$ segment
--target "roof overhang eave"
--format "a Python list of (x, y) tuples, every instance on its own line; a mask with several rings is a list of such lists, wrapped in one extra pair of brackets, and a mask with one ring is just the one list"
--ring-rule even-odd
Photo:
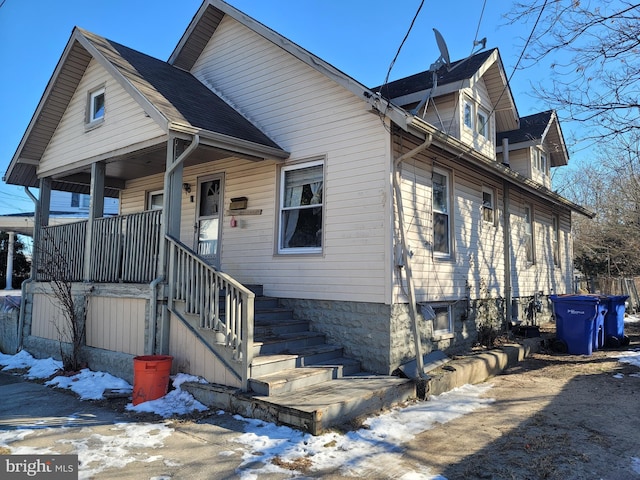
[(250, 158), (255, 158), (259, 160), (268, 160), (283, 161), (290, 157), (290, 153), (280, 148), (266, 145), (215, 132), (209, 130), (201, 129), (188, 125), (172, 122), (169, 126), (170, 130), (175, 133), (190, 136), (199, 135), (201, 144), (228, 151), (237, 153)]
[(478, 167), (497, 176), (526, 191), (541, 197), (553, 203), (564, 207), (589, 218), (594, 218), (596, 214), (590, 210), (567, 199), (503, 165), (478, 152), (451, 136), (446, 134), (418, 117), (412, 116), (409, 120), (412, 129), (420, 132), (424, 135), (432, 135), (432, 144), (436, 145), (453, 154), (463, 157)]

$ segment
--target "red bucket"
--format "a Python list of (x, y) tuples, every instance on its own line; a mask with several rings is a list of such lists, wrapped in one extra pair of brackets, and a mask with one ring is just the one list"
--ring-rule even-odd
[(132, 402), (134, 406), (140, 403), (160, 398), (167, 394), (173, 357), (168, 355), (149, 355), (134, 357), (134, 378)]

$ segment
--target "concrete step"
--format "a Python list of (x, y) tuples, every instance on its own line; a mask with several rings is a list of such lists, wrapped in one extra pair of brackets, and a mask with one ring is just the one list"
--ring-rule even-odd
[(326, 382), (335, 376), (334, 368), (319, 368), (303, 367), (301, 368), (293, 368), (255, 378), (251, 378), (249, 382), (251, 390), (257, 395), (268, 396), (288, 394), (298, 390), (303, 390), (317, 384)]
[(345, 357), (338, 357), (333, 359), (332, 359), (310, 364), (310, 366), (319, 367), (331, 367), (335, 368), (335, 374), (334, 378), (339, 378), (349, 376), (353, 376), (361, 373), (361, 366), (359, 361), (357, 360)]
[[(343, 348), (338, 346), (323, 344), (304, 347), (284, 354), (267, 354), (254, 357), (252, 364), (251, 377), (257, 377), (273, 373), (283, 370), (297, 367), (314, 366), (337, 366), (343, 365), (347, 367), (340, 369), (350, 375), (359, 371), (359, 362), (352, 360), (343, 358)], [(353, 369), (353, 363), (357, 364), (357, 370)]]
[(254, 322), (254, 338), (259, 339), (262, 337), (267, 337), (289, 333), (309, 331), (309, 321), (292, 319), (281, 319), (283, 320), (264, 322), (266, 321), (258, 321)]
[(221, 408), (231, 413), (235, 413), (297, 428), (315, 435), (319, 435), (331, 427), (349, 424), (354, 418), (372, 414), (416, 397), (415, 385), (412, 380), (389, 376), (354, 376), (330, 380), (295, 391), (269, 396), (256, 395), (217, 385), (189, 382), (182, 384), (182, 388), (186, 389), (200, 402), (212, 408)]
[(286, 334), (264, 337), (259, 340), (254, 339), (254, 356), (269, 354), (275, 354), (290, 353), (309, 346), (318, 345), (325, 343), (325, 336), (318, 332), (295, 332), (290, 334)]

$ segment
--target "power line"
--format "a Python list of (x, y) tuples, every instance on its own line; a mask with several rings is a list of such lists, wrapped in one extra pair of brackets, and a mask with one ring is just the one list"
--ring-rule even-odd
[(398, 48), (396, 53), (392, 61), (389, 66), (383, 85), (383, 88), (387, 84), (392, 69), (399, 55), (401, 50), (409, 35), (422, 8), (424, 4), (424, 0), (422, 0), (416, 12), (406, 33), (401, 43)]

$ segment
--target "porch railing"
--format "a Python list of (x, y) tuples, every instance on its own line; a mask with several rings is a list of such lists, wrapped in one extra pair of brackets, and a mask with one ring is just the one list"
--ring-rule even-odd
[(169, 281), (169, 309), (175, 311), (174, 301), (183, 301), (186, 313), (197, 316), (200, 328), (210, 330), (218, 334), (219, 342), (214, 347), (219, 346), (225, 349), (236, 362), (226, 365), (234, 370), (242, 382), (242, 387), (245, 391), (248, 386), (249, 370), (253, 357), (253, 338), (255, 294), (250, 290), (226, 274), (217, 270), (205, 262), (192, 250), (173, 237), (167, 236), (169, 244), (169, 256), (171, 277)]
[(37, 267), (36, 274), (36, 279), (40, 281), (50, 281), (55, 278), (60, 280), (74, 282), (83, 280), (84, 270), (84, 260), (85, 242), (87, 221), (82, 221), (61, 225), (43, 227), (39, 244), (34, 246), (34, 255)]
[(158, 258), (161, 234), (161, 210), (151, 211), (113, 217), (107, 217), (94, 220), (90, 261), (89, 278), (84, 278), (85, 242), (87, 231), (87, 221), (54, 226), (43, 227), (40, 245), (34, 247), (38, 263), (37, 280), (47, 281), (55, 276), (74, 281), (149, 283), (157, 276)]

